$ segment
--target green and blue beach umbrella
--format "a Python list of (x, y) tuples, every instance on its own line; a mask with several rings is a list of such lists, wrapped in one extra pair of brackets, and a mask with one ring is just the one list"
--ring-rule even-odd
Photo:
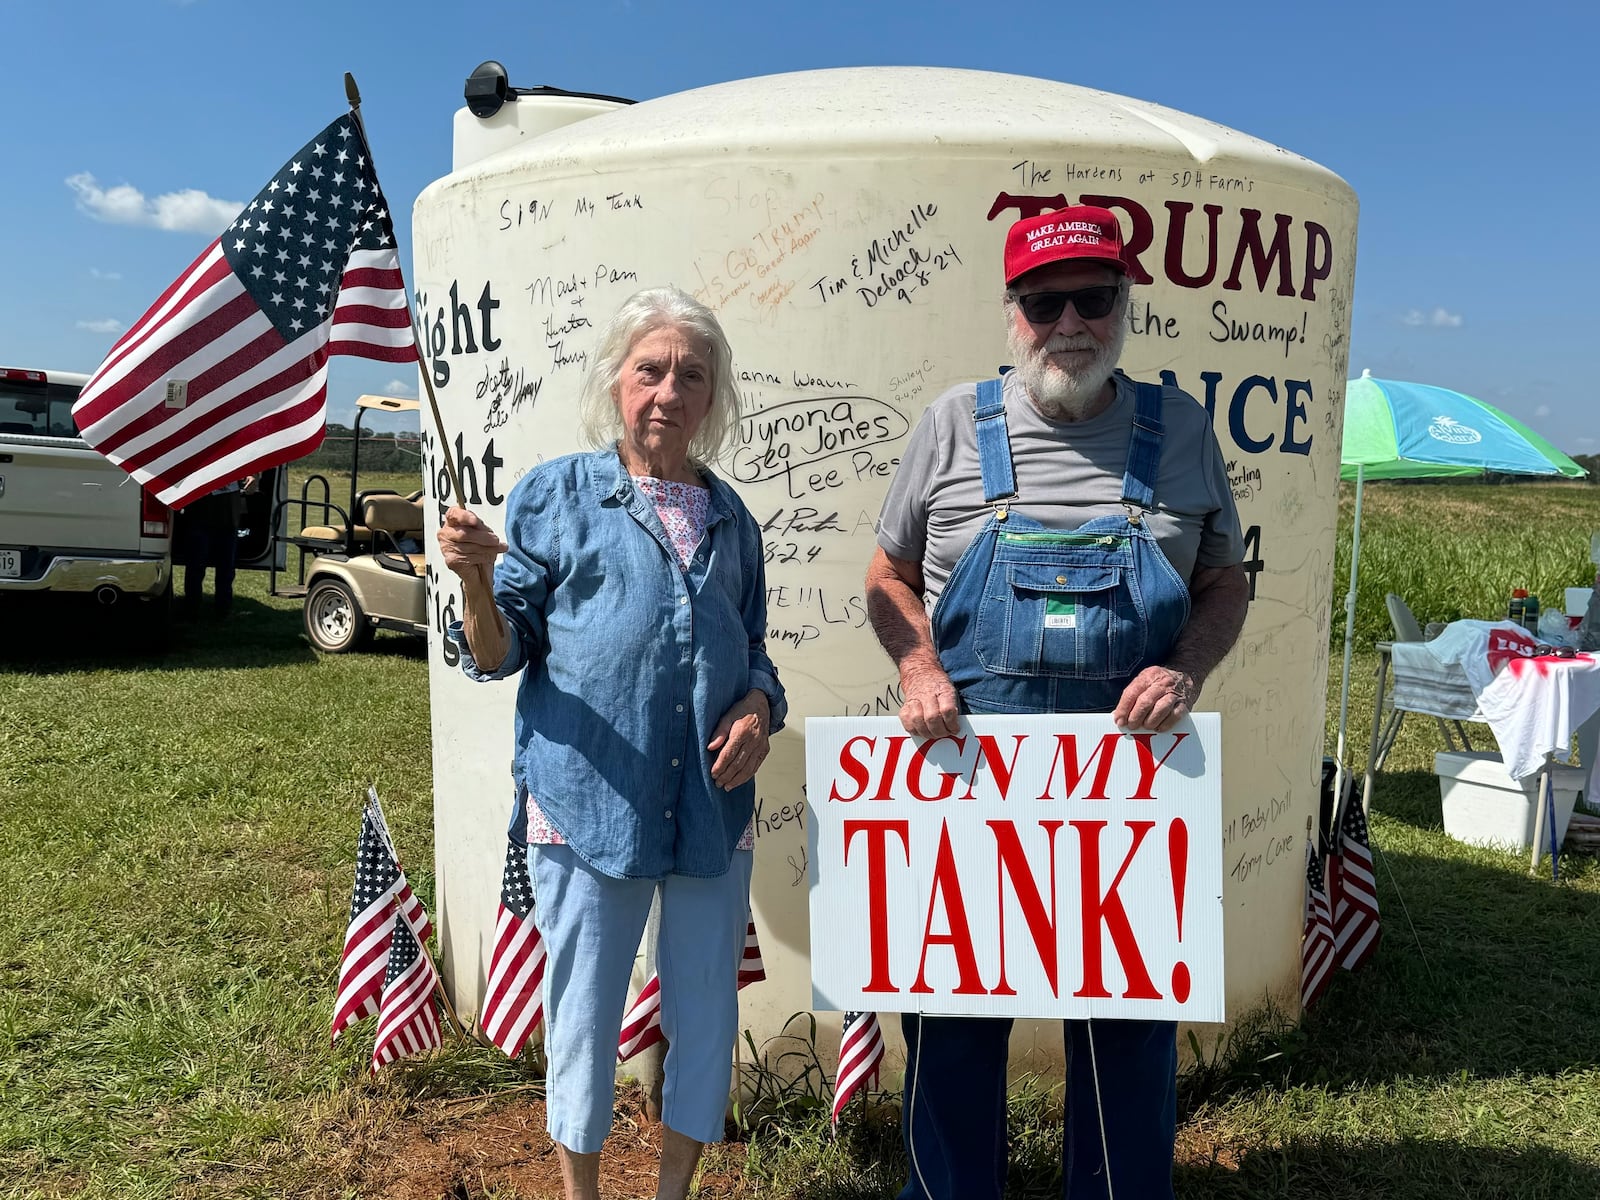
[(1340, 478), (1356, 482), (1349, 589), (1346, 596), (1346, 625), (1339, 727), (1336, 754), (1342, 782), (1348, 709), (1350, 667), (1356, 604), (1363, 483), (1369, 479), (1479, 476), (1487, 472), (1522, 475), (1582, 477), (1586, 470), (1528, 427), (1503, 412), (1469, 395), (1438, 386), (1375, 378), (1365, 370), (1361, 377), (1347, 382)]
[(1436, 386), (1375, 378), (1365, 370), (1360, 378), (1347, 382), (1340, 478), (1348, 480), (1478, 475), (1488, 471), (1522, 475), (1584, 476), (1585, 470), (1525, 425), (1497, 409), (1464, 393)]

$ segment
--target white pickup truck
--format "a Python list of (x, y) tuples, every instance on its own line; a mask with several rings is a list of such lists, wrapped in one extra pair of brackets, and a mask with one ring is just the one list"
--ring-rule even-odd
[[(0, 367), (0, 603), (16, 595), (92, 598), (102, 607), (125, 610), (133, 637), (152, 649), (164, 643), (170, 618), (173, 575), (171, 509), (80, 439), (70, 409), (89, 376), (74, 373)], [(242, 533), (238, 565), (266, 565), (271, 552), (269, 524), (272, 502), (281, 486), (274, 471), (247, 509), (248, 532)]]

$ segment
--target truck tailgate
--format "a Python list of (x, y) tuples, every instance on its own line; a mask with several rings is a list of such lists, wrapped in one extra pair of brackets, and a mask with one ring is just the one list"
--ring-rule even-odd
[(0, 438), (0, 546), (66, 547), (136, 554), (140, 549), (140, 488), (129, 476), (83, 444), (61, 439)]

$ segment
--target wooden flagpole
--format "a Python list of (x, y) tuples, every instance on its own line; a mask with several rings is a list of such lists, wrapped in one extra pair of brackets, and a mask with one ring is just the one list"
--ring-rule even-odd
[[(419, 373), (453, 492), (455, 506), (465, 510), (467, 503), (457, 465), (453, 457), (429, 372), (426, 368), (426, 357), (414, 314), (408, 301), (408, 317), (419, 366)], [(345, 89), (353, 120), (367, 155), (368, 165), (375, 181), (377, 177), (375, 160), (368, 142), (360, 112), (360, 94), (352, 74), (347, 71), (344, 75)], [(479, 572), (481, 584), (492, 594), (493, 588), (492, 568), (484, 567)], [(492, 614), (499, 636), (506, 636), (505, 625), (496, 605)], [(404, 270), (400, 265), (397, 245), (396, 266), (404, 282)], [(407, 297), (411, 295), (410, 287), (404, 287)]]
[[(456, 505), (465, 509), (466, 502), (457, 467), (450, 453), (443, 422), (429, 374), (425, 369), (419, 369), (434, 424), (451, 483)], [(360, 97), (358, 88), (352, 74), (347, 71), (344, 75), (345, 90), (352, 116), (367, 153), (369, 166), (376, 181), (378, 175), (360, 113)], [(408, 302), (408, 316), (420, 367), (426, 361), (414, 314)], [(401, 267), (402, 280), (405, 273)]]
[[(457, 507), (466, 509), (466, 499), (457, 465), (453, 456), (430, 375), (426, 367), (426, 358), (412, 307), (408, 300), (408, 321), (419, 366), (419, 373)], [(378, 179), (375, 161), (360, 112), (360, 94), (352, 73), (344, 72), (344, 85), (353, 121), (367, 158), (374, 180)], [(465, 1039), (469, 1037), (484, 1045), (490, 1044), (476, 1023), (469, 1029), (456, 1012), (442, 982), (442, 975), (435, 969), (435, 990), (450, 1020)], [(399, 859), (382, 814), (375, 788), (369, 785), (368, 794), (377, 814), (380, 827), (398, 866)], [(480, 570), (480, 580), (491, 595), (493, 588), (492, 570), (486, 567)], [(404, 271), (396, 245), (396, 268), (401, 275), (403, 290), (408, 297), (412, 295), (409, 286), (405, 286)], [(492, 614), (497, 628), (503, 637), (506, 633), (503, 620), (496, 605)]]

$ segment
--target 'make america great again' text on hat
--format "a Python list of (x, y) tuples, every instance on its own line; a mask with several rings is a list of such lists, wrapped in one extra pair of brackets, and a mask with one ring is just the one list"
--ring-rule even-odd
[(1008, 287), (1027, 272), (1052, 263), (1067, 260), (1083, 260), (1100, 262), (1122, 273), (1127, 273), (1120, 230), (1116, 217), (1108, 209), (1092, 206), (1074, 206), (1018, 220), (1008, 231), (1004, 256), (1005, 278)]

